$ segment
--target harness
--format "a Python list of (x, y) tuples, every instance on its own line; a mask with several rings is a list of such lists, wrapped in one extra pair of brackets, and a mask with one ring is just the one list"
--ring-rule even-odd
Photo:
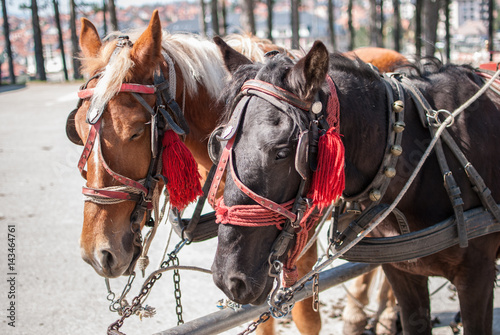
[[(467, 247), (469, 239), (500, 231), (500, 209), (491, 195), (491, 192), (475, 168), (468, 160), (447, 130), (443, 129), (434, 147), (444, 182), (454, 213), (453, 217), (422, 230), (410, 232), (404, 214), (395, 207), (392, 212), (399, 224), (401, 235), (387, 238), (365, 238), (344, 253), (342, 257), (350, 261), (370, 263), (391, 263), (405, 261), (410, 261), (436, 253), (457, 244), (463, 248)], [(358, 195), (344, 198), (334, 208), (333, 223), (330, 232), (330, 240), (335, 251), (342, 252), (343, 247), (355, 239), (361, 231), (366, 229), (390, 207), (380, 202), (390, 181), (396, 175), (392, 171), (395, 165), (385, 164), (402, 153), (401, 142), (390, 144), (390, 135), (388, 149), (375, 179), (365, 191)], [(453, 114), (445, 110), (434, 110), (417, 87), (416, 88), (408, 78), (399, 74), (384, 74), (386, 84), (388, 79), (396, 86), (401, 100), (393, 103), (400, 120), (390, 119), (389, 125), (393, 125), (393, 132), (397, 136), (402, 134), (402, 130), (398, 132), (398, 124), (401, 124), (404, 106), (395, 107), (404, 100), (404, 93), (408, 94), (417, 109), (422, 125), (430, 131), (431, 138), (436, 136), (436, 132), (441, 123), (440, 115), (449, 116)], [(473, 209), (464, 212), (460, 188), (453, 176), (444, 153), (442, 142), (446, 144), (466, 173), (484, 208)], [(368, 198), (372, 203), (362, 212), (359, 204)], [(343, 222), (351, 222), (344, 231), (338, 233), (337, 226)], [(453, 119), (447, 126), (452, 126)]]
[[(400, 228), (401, 235), (387, 238), (364, 238), (358, 244), (345, 248), (385, 212), (390, 206), (380, 202), (396, 172), (396, 164), (403, 151), (401, 144), (405, 127), (404, 118), (404, 108), (405, 94), (409, 95), (416, 107), (423, 125), (429, 129), (431, 136), (436, 135), (436, 129), (441, 125), (440, 116), (452, 114), (443, 110), (434, 110), (416, 87), (403, 74), (382, 74), (387, 95), (388, 109), (387, 147), (376, 176), (369, 186), (356, 195), (344, 195), (334, 205), (332, 224), (330, 231), (330, 239), (332, 251), (343, 253), (342, 257), (350, 261), (373, 263), (389, 263), (412, 260), (430, 255), (457, 244), (466, 248), (469, 239), (500, 231), (500, 210), (480, 175), (467, 159), (446, 129), (439, 134), (466, 172), (484, 207), (464, 212), (460, 189), (455, 180), (444, 155), (441, 140), (437, 140), (435, 150), (444, 179), (444, 183), (455, 213), (454, 217), (422, 230), (411, 233), (405, 215), (395, 207), (391, 210)], [(296, 168), (303, 178), (296, 198), (293, 203), (277, 204), (254, 193), (245, 186), (234, 172), (231, 152), (237, 130), (242, 116), (250, 98), (257, 96), (284, 110), (283, 104), (288, 104), (302, 109), (290, 93), (263, 82), (251, 80), (244, 85), (231, 118), (227, 125), (217, 133), (219, 141), (227, 141), (217, 168), (218, 175), (211, 187), (209, 201), (214, 205), (217, 188), (227, 165), (231, 164), (231, 177), (240, 190), (255, 200), (260, 208), (282, 215), (279, 222), (259, 223), (255, 225), (275, 225), (282, 230), (274, 244), (269, 258), (270, 276), (276, 277), (281, 269), (275, 260), (288, 250), (290, 242), (303, 225), (297, 225), (297, 218), (304, 214), (304, 208), (314, 208), (314, 204), (308, 203), (304, 190), (308, 183), (307, 174), (301, 174), (297, 163)], [(316, 211), (309, 219), (314, 222), (307, 227), (312, 227), (320, 215), (330, 215)], [(308, 157), (301, 148), (299, 140), (296, 157)], [(313, 118), (312, 124), (317, 125), (324, 119), (324, 115)], [(236, 216), (227, 221), (237, 225), (249, 225), (238, 222)], [(348, 227), (341, 232), (338, 231), (339, 222)], [(216, 206), (224, 208), (223, 198)], [(251, 210), (250, 206), (235, 206), (246, 208)], [(222, 221), (223, 217), (218, 217), (218, 222)], [(365, 204), (363, 211), (361, 203)], [(311, 152), (311, 145), (307, 144)]]
[[(161, 176), (162, 164), (162, 138), (166, 130), (172, 130), (179, 135), (185, 135), (189, 129), (179, 106), (171, 95), (169, 82), (165, 80), (162, 72), (159, 67), (154, 73), (154, 85), (146, 85), (130, 83), (123, 83), (120, 88), (119, 93), (130, 93), (151, 115), (151, 159), (146, 177), (140, 180), (133, 180), (112, 170), (107, 163), (102, 153), (101, 144), (102, 115), (106, 107), (99, 109), (95, 108), (91, 105), (87, 113), (87, 122), (91, 126), (78, 164), (78, 168), (83, 177), (87, 180), (87, 173), (85, 167), (92, 151), (96, 151), (98, 161), (104, 169), (115, 181), (119, 182), (122, 186), (112, 186), (100, 188), (82, 187), (82, 192), (88, 201), (100, 204), (114, 204), (126, 201), (132, 201), (136, 203), (130, 217), (130, 226), (134, 236), (134, 246), (142, 251), (142, 239), (140, 231), (140, 224), (146, 213), (146, 225), (151, 226), (155, 225), (150, 215), (153, 208), (152, 198)], [(82, 86), (78, 92), (79, 101), (74, 112), (80, 108), (84, 100), (93, 97), (94, 89), (87, 87), (92, 80), (100, 78), (102, 74), (98, 73), (92, 77)], [(131, 47), (132, 43), (127, 36), (119, 36), (117, 46), (110, 59), (126, 46)], [(140, 94), (156, 95), (155, 107), (151, 107)], [(133, 266), (141, 253), (139, 251), (131, 263)]]

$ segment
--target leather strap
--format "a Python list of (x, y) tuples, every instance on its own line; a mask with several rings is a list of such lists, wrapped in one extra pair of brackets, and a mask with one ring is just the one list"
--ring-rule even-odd
[[(154, 85), (146, 85), (130, 83), (123, 83), (120, 88), (119, 92), (132, 92), (144, 94), (153, 94), (157, 91)], [(78, 91), (78, 96), (80, 99), (84, 99), (89, 98), (94, 94), (94, 88), (90, 88), (88, 89), (82, 89)]]
[[(388, 263), (401, 262), (423, 257), (428, 256), (453, 246), (459, 244), (459, 238), (454, 218), (452, 217), (428, 228), (403, 235), (383, 238), (365, 238), (344, 254), (342, 258), (352, 262), (375, 263)], [(464, 213), (467, 236), (471, 239), (493, 233), (500, 232), (500, 225), (490, 213), (482, 208), (478, 208), (469, 210)]]
[(284, 207), (268, 199), (261, 196), (254, 192), (241, 182), (236, 173), (234, 168), (232, 155), (230, 150), (228, 161), (229, 159), (231, 177), (236, 186), (245, 194), (261, 206), (284, 216), (289, 219), (293, 224), (297, 219), (297, 215), (292, 212), (288, 210)]
[(208, 199), (209, 204), (215, 209), (215, 200), (218, 189), (223, 177), (228, 161), (229, 157), (234, 141), (235, 137), (232, 137), (227, 143), (222, 153), (217, 166), (213, 181), (209, 190)]
[(96, 123), (91, 125), (90, 128), (89, 133), (77, 166), (82, 176), (86, 179), (87, 172), (84, 168), (93, 149), (97, 136), (100, 131), (101, 122), (100, 118)]
[(87, 187), (83, 186), (85, 187), (82, 187), (82, 194), (92, 196), (97, 196), (103, 198), (115, 199), (130, 200), (137, 200), (141, 197), (138, 193), (137, 195), (125, 192), (109, 190), (102, 189), (98, 189)]
[(285, 90), (281, 88), (260, 80), (253, 79), (245, 82), (242, 88), (243, 92), (250, 90), (254, 90), (262, 92), (268, 95), (273, 96), (278, 99), (305, 111), (309, 111), (311, 107), (312, 103), (303, 100), (294, 94)]

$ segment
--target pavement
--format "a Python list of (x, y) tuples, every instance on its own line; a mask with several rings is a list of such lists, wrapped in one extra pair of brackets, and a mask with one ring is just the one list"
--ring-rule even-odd
[[(106, 283), (80, 258), (79, 239), (83, 214), (83, 200), (80, 187), (84, 184), (76, 166), (81, 149), (67, 140), (65, 133), (65, 123), (68, 113), (76, 106), (79, 83), (53, 84), (0, 86), (0, 231), (0, 264), (1, 268), (0, 291), (0, 334), (69, 334), (74, 335), (105, 334), (108, 326), (119, 317), (108, 310)], [(173, 292), (172, 274), (166, 273), (154, 286), (147, 302), (157, 310), (156, 317), (140, 319), (134, 316), (126, 320), (121, 330), (127, 334), (152, 334), (174, 327), (177, 321)], [(212, 283), (211, 276), (204, 273), (181, 271), (183, 319), (189, 321), (217, 311), (217, 301), (225, 296)], [(433, 334), (444, 335), (452, 334), (448, 324), (458, 310), (458, 301), (443, 278), (431, 278), (430, 292), (445, 284), (432, 298), (432, 315), (441, 321), (440, 326), (434, 329)], [(346, 292), (344, 286), (338, 286), (320, 294), (323, 323), (321, 335), (341, 334), (342, 324), (340, 313), (345, 301)], [(179, 255), (181, 264), (210, 268), (216, 245), (216, 238), (202, 243), (194, 243), (184, 248)], [(151, 248), (152, 267), (159, 264), (171, 229), (163, 223)], [(500, 335), (500, 291), (496, 287), (494, 333)], [(299, 334), (294, 325), (286, 320), (281, 320), (278, 327), (278, 334)], [(119, 295), (127, 278), (111, 280), (111, 289)], [(138, 275), (131, 289), (130, 297), (137, 295), (144, 279)], [(246, 326), (240, 326), (224, 333), (230, 335), (239, 333)], [(179, 240), (173, 235), (168, 251)], [(10, 228), (14, 236), (8, 234)]]

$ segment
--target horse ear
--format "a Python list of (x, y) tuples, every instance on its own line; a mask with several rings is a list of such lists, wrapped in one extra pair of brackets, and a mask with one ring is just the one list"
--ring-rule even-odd
[(329, 53), (325, 45), (320, 41), (315, 41), (312, 47), (306, 56), (299, 60), (287, 77), (291, 86), (299, 91), (299, 96), (306, 101), (311, 101), (325, 80), (328, 71), (329, 63)]
[[(154, 10), (152, 17), (147, 28), (135, 42), (131, 52), (131, 57), (135, 64), (134, 70), (143, 69), (149, 73), (151, 73), (151, 69), (154, 69), (161, 60), (162, 44), (162, 30), (158, 12), (158, 10)], [(142, 73), (138, 73), (140, 76)]]
[(82, 26), (80, 34), (80, 46), (83, 53), (85, 57), (89, 58), (96, 57), (102, 45), (99, 35), (95, 27), (89, 20), (85, 18), (81, 18), (81, 26)]
[(252, 61), (243, 55), (232, 48), (219, 36), (215, 36), (213, 39), (215, 43), (219, 48), (221, 53), (226, 67), (230, 73), (234, 73), (240, 66), (248, 64), (252, 64)]

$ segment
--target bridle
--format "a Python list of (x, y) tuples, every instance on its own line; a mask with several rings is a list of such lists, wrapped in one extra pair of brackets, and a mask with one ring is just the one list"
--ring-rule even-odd
[[(332, 95), (327, 107), (318, 101), (313, 103), (301, 100), (298, 96), (278, 87), (259, 80), (249, 80), (245, 82), (235, 102), (235, 106), (229, 121), (218, 138), (221, 142), (228, 141), (221, 154), (214, 178), (208, 196), (208, 201), (217, 211), (217, 222), (245, 226), (266, 226), (275, 225), (281, 232), (273, 244), (268, 261), (270, 268), (270, 276), (277, 277), (276, 273), (271, 273), (275, 267), (276, 261), (288, 251), (292, 240), (296, 237), (296, 243), (284, 268), (286, 278), (287, 270), (291, 279), (284, 278), (285, 285), (292, 285), (296, 279), (295, 261), (305, 244), (307, 233), (315, 223), (319, 210), (314, 213), (315, 205), (307, 196), (310, 183), (310, 176), (314, 170), (315, 155), (317, 151), (318, 139), (329, 127), (326, 118), (327, 108), (337, 103), (335, 109), (338, 113), (338, 99), (333, 81), (327, 76)], [(307, 168), (313, 171), (308, 172), (296, 161), (296, 169), (302, 177), (301, 182), (295, 198), (280, 205), (254, 192), (240, 180), (234, 168), (232, 151), (238, 129), (249, 101), (256, 97), (260, 98), (272, 104), (280, 110), (285, 111), (289, 105), (300, 109), (307, 113), (310, 121), (308, 127), (298, 124), (301, 134), (297, 147), (296, 157), (303, 158), (307, 156), (307, 161), (312, 164)], [(241, 205), (230, 207), (225, 207), (222, 196), (215, 204), (216, 194), (224, 173), (229, 164), (230, 175), (233, 181), (240, 191), (255, 201), (258, 205)], [(251, 221), (238, 219), (236, 211), (241, 211), (245, 215), (252, 217), (251, 211), (254, 215)], [(260, 215), (266, 215), (265, 219), (258, 219), (256, 213)], [(338, 128), (338, 114), (336, 118)], [(298, 238), (300, 234), (300, 243)]]
[[(170, 129), (179, 135), (185, 135), (189, 129), (179, 106), (172, 96), (168, 81), (164, 78), (162, 70), (159, 66), (154, 73), (154, 85), (147, 85), (131, 83), (123, 83), (118, 93), (129, 93), (151, 114), (151, 159), (146, 177), (140, 180), (133, 180), (112, 170), (107, 163), (102, 153), (101, 142), (102, 119), (101, 117), (105, 110), (105, 106), (99, 110), (93, 109), (92, 104), (87, 112), (87, 122), (91, 126), (78, 163), (78, 168), (83, 177), (87, 180), (87, 172), (85, 166), (93, 150), (98, 156), (98, 161), (109, 175), (121, 185), (98, 188), (83, 186), (82, 191), (86, 200), (99, 204), (114, 204), (126, 201), (135, 201), (135, 206), (130, 217), (130, 226), (134, 236), (134, 246), (138, 248), (139, 252), (134, 254), (134, 258), (130, 265), (132, 269), (142, 251), (142, 238), (140, 232), (140, 225), (146, 213), (146, 225), (151, 225), (151, 212), (153, 208), (153, 195), (161, 177), (162, 163), (162, 138), (166, 130)], [(94, 93), (94, 88), (87, 88), (90, 81), (101, 78), (102, 72), (91, 77), (78, 91), (79, 100), (76, 110), (80, 108), (84, 100), (92, 97)], [(110, 59), (125, 46), (131, 47), (132, 43), (127, 36), (119, 36), (116, 49)], [(155, 95), (156, 99), (155, 106), (151, 107), (140, 94)], [(172, 113), (179, 124), (175, 122), (170, 113)]]

